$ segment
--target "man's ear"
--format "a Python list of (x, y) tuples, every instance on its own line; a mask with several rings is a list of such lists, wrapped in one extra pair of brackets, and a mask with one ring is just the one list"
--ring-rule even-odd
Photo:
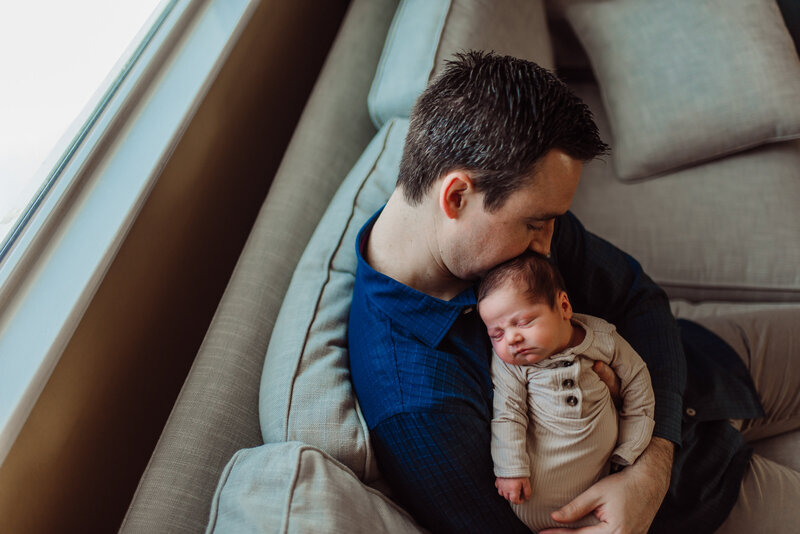
[(567, 320), (571, 319), (573, 313), (570, 302), (568, 296), (566, 292), (562, 290), (558, 292), (557, 299), (557, 305), (563, 319)]
[(452, 171), (444, 176), (441, 183), (439, 193), (439, 203), (440, 207), (446, 216), (451, 219), (456, 219), (466, 204), (466, 198), (468, 194), (474, 191), (474, 186), (468, 174), (463, 171)]

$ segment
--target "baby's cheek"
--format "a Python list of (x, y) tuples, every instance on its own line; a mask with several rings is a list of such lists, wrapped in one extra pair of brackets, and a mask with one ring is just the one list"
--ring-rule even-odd
[(506, 346), (505, 345), (501, 346), (495, 346), (494, 349), (497, 354), (500, 358), (502, 360), (507, 363), (511, 364), (513, 363), (513, 359), (510, 354)]

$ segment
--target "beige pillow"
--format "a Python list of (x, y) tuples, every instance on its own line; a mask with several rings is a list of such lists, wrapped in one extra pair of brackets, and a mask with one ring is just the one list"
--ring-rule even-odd
[(271, 532), (278, 533), (373, 534), (383, 532), (402, 534), (419, 534), (423, 532), (410, 515), (379, 492), (362, 484), (350, 470), (320, 450), (298, 442), (287, 442), (240, 450), (231, 459), (224, 470), (212, 501), (207, 533), (265, 534)]
[(680, 0), (658, 1), (627, 0), (599, 1), (576, 0), (567, 4), (566, 15), (588, 54), (601, 89), (613, 136), (613, 159), (617, 175), (626, 180), (656, 176), (761, 145), (800, 137), (800, 62), (775, 0)]
[(451, 59), (456, 52), (469, 49), (492, 50), (500, 54), (513, 56), (534, 61), (547, 68), (553, 69), (553, 58), (543, 0), (402, 0), (395, 15), (368, 98), (369, 113), (378, 128), (393, 117), (408, 117), (416, 99), (427, 85), (430, 78), (440, 72), (446, 60)]
[(379, 477), (366, 425), (358, 408), (350, 380), (347, 344), (347, 325), (356, 265), (355, 240), (358, 231), (372, 214), (385, 203), (395, 186), (408, 120), (395, 119), (387, 123), (376, 135), (335, 195), (308, 244), (296, 268), (274, 327), (265, 359), (259, 397), (259, 413), (262, 435), (265, 443), (297, 440), (318, 447), (348, 467), (362, 480), (373, 484)]

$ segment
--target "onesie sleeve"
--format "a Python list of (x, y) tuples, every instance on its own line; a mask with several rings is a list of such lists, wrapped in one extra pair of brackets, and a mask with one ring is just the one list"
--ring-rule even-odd
[(526, 435), (528, 422), (527, 407), (527, 381), (523, 367), (510, 365), (502, 361), (497, 355), (493, 353), (491, 370), (494, 389), (492, 429), (491, 450), (495, 476), (506, 478), (530, 477), (529, 460), (526, 447)]
[(619, 412), (619, 432), (617, 445), (612, 455), (612, 461), (621, 465), (631, 465), (650, 443), (654, 425), (654, 395), (649, 373), (643, 360), (623, 337), (614, 330), (612, 334), (615, 349), (610, 364), (621, 380), (622, 407)]
[(681, 444), (682, 398), (686, 383), (686, 360), (677, 325), (672, 315), (666, 294), (644, 271), (637, 261), (605, 240), (587, 231), (574, 215), (568, 213), (556, 219), (551, 253), (563, 276), (575, 311), (600, 317), (613, 324), (647, 363), (656, 399), (654, 435), (671, 441), (676, 444)]

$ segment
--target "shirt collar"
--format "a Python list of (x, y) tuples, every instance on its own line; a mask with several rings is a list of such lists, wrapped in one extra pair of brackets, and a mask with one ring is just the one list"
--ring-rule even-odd
[(442, 340), (460, 314), (475, 308), (476, 302), (474, 286), (464, 290), (450, 301), (446, 301), (427, 295), (373, 269), (363, 258), (362, 251), (373, 225), (383, 208), (380, 208), (366, 223), (359, 232), (356, 241), (356, 251), (358, 263), (358, 274), (372, 302), (394, 321), (431, 348), (435, 348)]

